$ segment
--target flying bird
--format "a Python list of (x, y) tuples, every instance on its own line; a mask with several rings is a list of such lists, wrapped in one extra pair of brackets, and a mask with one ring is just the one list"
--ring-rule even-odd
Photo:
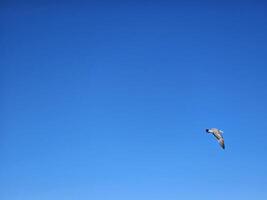
[(223, 136), (222, 135), (223, 131), (216, 128), (209, 128), (211, 129), (206, 129), (207, 134), (208, 133), (212, 133), (215, 137), (219, 143), (222, 148), (225, 149), (224, 140)]

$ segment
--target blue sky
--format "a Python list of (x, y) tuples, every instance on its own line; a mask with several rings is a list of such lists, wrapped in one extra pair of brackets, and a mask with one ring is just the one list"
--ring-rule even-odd
[[(227, 3), (201, 2), (134, 2), (126, 1), (74, 3), (47, 3), (24, 3), (13, 1), (5, 2), (0, 7), (1, 45), (1, 86), (0, 181), (0, 196), (2, 200), (53, 200), (63, 199), (122, 200), (203, 199), (208, 200), (267, 199), (267, 159), (266, 155), (267, 83), (266, 57), (267, 53), (266, 3), (258, 1), (234, 1)], [(224, 130), (226, 148), (224, 152), (212, 136), (205, 133), (205, 128), (217, 127)]]

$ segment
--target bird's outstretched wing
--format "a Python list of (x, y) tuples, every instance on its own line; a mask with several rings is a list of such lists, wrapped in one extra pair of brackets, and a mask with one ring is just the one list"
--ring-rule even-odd
[(224, 139), (221, 137), (218, 141), (220, 145), (224, 150), (225, 148)]
[(222, 135), (218, 132), (214, 132), (213, 135), (215, 136), (219, 143), (222, 148), (225, 149), (224, 139)]

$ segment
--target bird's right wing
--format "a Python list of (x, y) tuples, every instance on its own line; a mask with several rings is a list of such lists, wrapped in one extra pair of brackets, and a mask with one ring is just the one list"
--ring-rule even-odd
[(220, 145), (224, 150), (225, 148), (224, 139), (221, 137), (218, 141)]
[(222, 135), (220, 133), (216, 132), (214, 132), (213, 135), (215, 136), (219, 143), (222, 148), (225, 149), (224, 139)]

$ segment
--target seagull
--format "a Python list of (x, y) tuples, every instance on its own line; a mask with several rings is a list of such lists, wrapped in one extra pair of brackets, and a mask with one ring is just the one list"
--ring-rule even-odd
[(223, 136), (222, 135), (223, 131), (216, 128), (209, 128), (211, 129), (206, 129), (207, 134), (208, 133), (211, 133), (215, 136), (219, 143), (222, 148), (225, 149), (224, 140)]

